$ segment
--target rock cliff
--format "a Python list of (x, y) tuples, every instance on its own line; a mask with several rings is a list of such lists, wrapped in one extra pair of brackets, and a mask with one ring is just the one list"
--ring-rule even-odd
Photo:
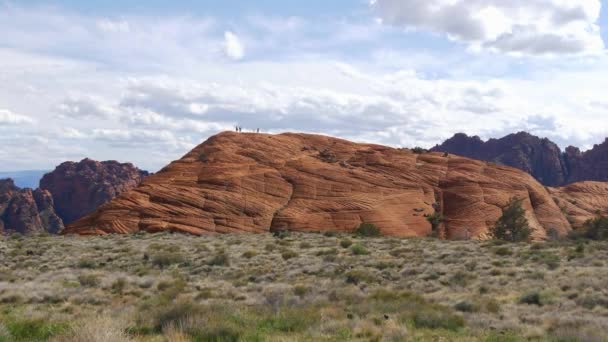
[(45, 175), (40, 182), (40, 188), (49, 191), (52, 195), (56, 211), (66, 224), (70, 223), (94, 211), (101, 205), (112, 199), (121, 193), (136, 187), (148, 173), (137, 168), (129, 163), (119, 163), (115, 161), (108, 161), (100, 162), (89, 159), (85, 159), (79, 162), (64, 162), (53, 171)]
[(34, 191), (30, 189), (21, 189), (15, 186), (12, 179), (0, 180), (0, 233), (6, 233), (15, 232), (24, 234), (39, 233), (43, 232), (56, 233), (60, 232), (63, 228), (63, 222), (56, 214), (54, 210), (52, 195), (47, 191), (39, 189)]
[(447, 152), (470, 158), (493, 162), (518, 168), (529, 173), (542, 183), (549, 186), (560, 186), (582, 181), (608, 181), (608, 140), (588, 151), (582, 152), (576, 147), (568, 147), (563, 153), (557, 145), (546, 138), (542, 139), (525, 132), (522, 132), (506, 136), (500, 139), (491, 139), (485, 142), (476, 136), (471, 137), (461, 133), (457, 134), (440, 145), (435, 146), (431, 151), (442, 152)]

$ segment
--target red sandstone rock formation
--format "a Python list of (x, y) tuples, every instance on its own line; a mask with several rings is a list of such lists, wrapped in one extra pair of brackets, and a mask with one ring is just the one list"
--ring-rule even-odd
[(579, 182), (561, 188), (549, 189), (550, 193), (554, 196), (555, 201), (561, 209), (563, 213), (574, 227), (578, 228), (582, 227), (587, 220), (595, 218), (599, 215), (608, 216), (608, 183), (600, 182)]
[(20, 189), (16, 187), (11, 179), (0, 180), (0, 233), (16, 232), (26, 234), (43, 232), (56, 233), (60, 232), (63, 228), (63, 222), (55, 213), (53, 206), (53, 201), (49, 192), (42, 190)]
[(518, 169), (441, 153), (415, 154), (409, 150), (366, 144), (359, 144), (324, 136), (300, 134), (267, 135), (263, 134), (241, 134), (228, 132), (214, 136), (156, 174), (145, 179), (137, 188), (122, 194), (93, 213), (67, 227), (66, 233), (91, 234), (173, 231), (195, 234), (254, 232), (258, 233), (280, 230), (305, 231), (335, 231), (350, 232), (363, 222), (374, 223), (386, 235), (406, 237), (431, 234), (431, 226), (425, 216), (439, 211), (445, 219), (438, 232), (440, 236), (451, 239), (484, 238), (501, 213), (501, 208), (514, 196), (522, 198), (528, 219), (537, 239), (545, 238), (548, 230), (564, 235), (572, 228), (549, 192), (530, 175)]
[(66, 224), (74, 221), (94, 211), (101, 205), (109, 201), (121, 193), (136, 187), (147, 174), (147, 172), (139, 170), (130, 163), (122, 164), (115, 161), (107, 161), (101, 162), (85, 159), (80, 162), (66, 162), (61, 164), (52, 172), (45, 175), (40, 182), (40, 188), (49, 191), (54, 199), (55, 209)]

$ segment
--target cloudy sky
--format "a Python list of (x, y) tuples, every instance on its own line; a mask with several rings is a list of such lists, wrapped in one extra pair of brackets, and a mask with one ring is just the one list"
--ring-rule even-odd
[(235, 124), (268, 132), (300, 131), (322, 133), (360, 141), (400, 146), (431, 146), (460, 131), (488, 138), (523, 130), (551, 138), (563, 147), (571, 144), (586, 149), (608, 137), (608, 58), (604, 41), (608, 22), (600, 0), (319, 0), (297, 1), (271, 0), (207, 0), (167, 1), (156, 0), (86, 1), (0, 0), (0, 170), (48, 169), (65, 160), (95, 159), (129, 161), (153, 172), (217, 132), (233, 129)]

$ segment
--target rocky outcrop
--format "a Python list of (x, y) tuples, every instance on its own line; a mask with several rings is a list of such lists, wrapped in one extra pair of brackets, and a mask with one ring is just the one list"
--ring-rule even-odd
[(585, 152), (581, 152), (578, 148), (570, 146), (566, 149), (565, 156), (569, 173), (568, 181), (571, 182), (585, 181), (589, 180), (594, 181), (608, 181), (608, 139), (603, 143), (595, 146), (591, 149)]
[(284, 230), (301, 231), (329, 231), (350, 232), (362, 223), (374, 223), (386, 235), (405, 237), (430, 235), (433, 229), (426, 217), (436, 214), (445, 218), (434, 233), (450, 239), (486, 238), (489, 229), (501, 215), (501, 208), (513, 197), (521, 198), (535, 238), (544, 239), (549, 231), (565, 234), (572, 228), (547, 189), (526, 173), (514, 168), (442, 153), (416, 154), (409, 150), (366, 144), (358, 144), (330, 137), (304, 134), (265, 135), (226, 132), (211, 138), (156, 174), (146, 178), (137, 188), (122, 194), (92, 214), (68, 226), (65, 233), (92, 234), (174, 231), (199, 235), (219, 233), (263, 232)]
[(12, 179), (0, 180), (0, 233), (4, 233), (15, 232), (25, 234), (45, 232), (54, 233), (60, 232), (63, 228), (63, 222), (55, 213), (51, 194), (47, 191), (38, 189), (34, 191), (30, 189), (20, 189), (15, 186)]
[(543, 184), (551, 186), (564, 185), (568, 179), (568, 171), (563, 154), (558, 146), (549, 140), (540, 138), (524, 132), (516, 133), (500, 139), (491, 139), (484, 143), (478, 136), (470, 137), (462, 133), (458, 134), (432, 149), (432, 151), (447, 152), (471, 158), (493, 162), (518, 168), (530, 174)]
[(435, 146), (431, 151), (451, 153), (471, 158), (493, 162), (518, 168), (529, 173), (542, 183), (549, 186), (560, 186), (582, 181), (608, 181), (608, 140), (601, 145), (597, 145), (592, 149), (583, 153), (576, 147), (568, 147), (563, 153), (557, 145), (546, 138), (542, 139), (525, 132), (515, 133), (499, 139), (491, 139), (485, 142), (476, 136), (471, 137), (461, 133), (457, 134), (440, 145)]
[(558, 188), (548, 188), (556, 203), (572, 225), (576, 228), (582, 227), (587, 220), (592, 219), (598, 216), (608, 216), (608, 183), (602, 182), (581, 182)]
[(94, 211), (100, 206), (120, 194), (137, 186), (148, 173), (137, 168), (129, 163), (122, 164), (115, 161), (108, 161), (100, 162), (89, 159), (85, 159), (79, 162), (64, 162), (53, 171), (45, 175), (40, 182), (40, 188), (49, 191), (52, 195), (55, 205), (55, 210), (66, 224), (74, 221)]

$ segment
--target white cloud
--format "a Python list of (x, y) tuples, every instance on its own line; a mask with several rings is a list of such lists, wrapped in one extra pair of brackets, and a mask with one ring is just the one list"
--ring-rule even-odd
[(585, 53), (602, 51), (604, 47), (598, 23), (601, 6), (600, 0), (427, 0), (371, 0), (371, 3), (384, 23), (400, 26), (413, 30), (424, 30), (447, 35), (450, 39), (470, 43), (474, 49), (484, 48), (500, 52), (532, 55)]
[(0, 109), (0, 125), (9, 125), (30, 124), (34, 122), (34, 120), (33, 119), (27, 116), (22, 115), (14, 113), (12, 111), (4, 109)]
[(234, 60), (240, 60), (244, 58), (245, 54), (245, 49), (242, 42), (236, 34), (230, 31), (226, 31), (224, 34), (224, 49), (226, 56)]
[(97, 26), (100, 30), (104, 32), (115, 33), (125, 33), (129, 32), (131, 28), (129, 22), (122, 20), (117, 20), (103, 19), (97, 21)]
[[(159, 19), (142, 16), (124, 16), (129, 29), (119, 34), (109, 34), (115, 28), (99, 23), (107, 19), (71, 13), (17, 10), (4, 12), (0, 11), (0, 60), (0, 108), (11, 108), (11, 115), (0, 114), (0, 151), (0, 164), (5, 168), (49, 168), (64, 160), (123, 158), (153, 172), (211, 135), (239, 124), (247, 129), (259, 128), (265, 132), (302, 131), (334, 135), (355, 140), (399, 146), (431, 146), (459, 131), (491, 138), (526, 128), (564, 144), (570, 143), (586, 148), (608, 136), (604, 88), (608, 88), (608, 59), (602, 55), (584, 56), (574, 55), (557, 59), (513, 58), (496, 54), (455, 52), (401, 48), (396, 30), (374, 23), (372, 35), (365, 35), (365, 25), (371, 18), (353, 23), (346, 19), (321, 24), (307, 19), (276, 19), (250, 24), (247, 19), (239, 23), (238, 37), (231, 33), (240, 48), (230, 54), (241, 59), (240, 63), (229, 63), (225, 32), (236, 24), (207, 18), (166, 16)], [(543, 53), (542, 44), (510, 40), (510, 50), (536, 49), (526, 53)], [(556, 15), (555, 22), (569, 22), (586, 14)], [(500, 35), (501, 26), (497, 30), (483, 29), (481, 35)], [(482, 47), (483, 39), (476, 41), (453, 37)], [(20, 125), (6, 125), (2, 121), (22, 121)], [(480, 4), (482, 0), (469, 0), (465, 4)], [(33, 136), (40, 144), (30, 147)], [(511, 0), (527, 8), (523, 0)], [(530, 38), (517, 34), (519, 41)]]
[(62, 102), (58, 107), (59, 113), (62, 115), (78, 119), (89, 118), (110, 118), (117, 115), (116, 109), (104, 103), (103, 99), (93, 96), (84, 96), (80, 97), (70, 98)]

